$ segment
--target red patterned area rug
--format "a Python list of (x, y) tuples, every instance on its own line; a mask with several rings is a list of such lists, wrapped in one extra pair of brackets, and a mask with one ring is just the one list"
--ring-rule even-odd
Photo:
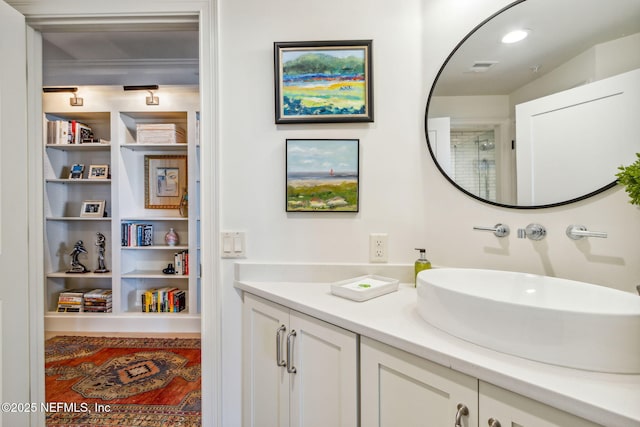
[(86, 426), (153, 427), (195, 427), (201, 425), (201, 356), (199, 339), (171, 339), (58, 336), (47, 340), (45, 349), (46, 403), (47, 407), (46, 426), (82, 427)]

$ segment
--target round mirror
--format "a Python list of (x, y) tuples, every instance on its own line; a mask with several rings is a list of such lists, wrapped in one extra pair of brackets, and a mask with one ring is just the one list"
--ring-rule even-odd
[(498, 12), (473, 30), (452, 52), (440, 70), (431, 90), (427, 105), (426, 128), (429, 150), (440, 170), (451, 183), (470, 196), (494, 205), (518, 208), (535, 208), (562, 205), (589, 197), (615, 185), (615, 175), (619, 166), (633, 163), (640, 146), (640, 0), (520, 0)]

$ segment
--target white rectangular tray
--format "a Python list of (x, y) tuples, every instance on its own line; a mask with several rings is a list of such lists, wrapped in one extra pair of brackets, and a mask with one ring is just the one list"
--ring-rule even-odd
[(332, 283), (331, 288), (332, 294), (356, 301), (363, 301), (389, 293), (397, 290), (400, 281), (396, 279), (373, 275), (367, 275)]

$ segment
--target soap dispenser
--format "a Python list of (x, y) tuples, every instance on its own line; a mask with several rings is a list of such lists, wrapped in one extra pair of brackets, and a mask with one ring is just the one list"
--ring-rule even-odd
[(415, 248), (420, 254), (419, 258), (415, 262), (415, 271), (414, 286), (417, 286), (417, 276), (420, 271), (426, 270), (431, 268), (431, 263), (426, 257), (426, 250), (423, 248)]

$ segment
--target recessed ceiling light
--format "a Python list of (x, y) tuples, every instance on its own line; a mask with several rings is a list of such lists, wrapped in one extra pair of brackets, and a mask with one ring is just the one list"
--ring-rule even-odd
[(524, 30), (516, 30), (508, 33), (504, 36), (503, 37), (501, 41), (506, 44), (510, 44), (518, 42), (524, 39), (528, 36), (529, 32), (530, 31)]

